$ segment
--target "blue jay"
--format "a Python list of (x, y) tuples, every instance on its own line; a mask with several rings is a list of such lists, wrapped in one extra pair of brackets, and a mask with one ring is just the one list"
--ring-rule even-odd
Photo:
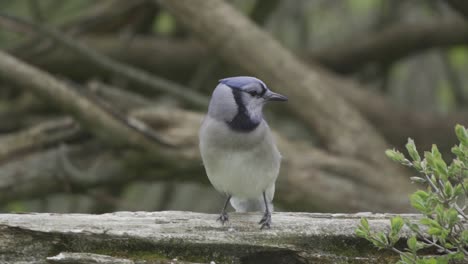
[(228, 196), (218, 220), (223, 224), (229, 219), (226, 210), (229, 201), (237, 212), (258, 211), (265, 211), (260, 223), (261, 229), (270, 227), (271, 221), (272, 202), (275, 189), (275, 182), (279, 172), (281, 156), (275, 144), (269, 126), (263, 118), (262, 108), (267, 101), (287, 101), (287, 97), (270, 91), (263, 81), (253, 77), (242, 76), (222, 79), (219, 82), (212, 95), (208, 111), (199, 131), (199, 140), (201, 154), (208, 178), (215, 188)]

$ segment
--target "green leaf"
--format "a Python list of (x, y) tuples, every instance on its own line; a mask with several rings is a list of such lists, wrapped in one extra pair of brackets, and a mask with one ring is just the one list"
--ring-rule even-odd
[(410, 237), (407, 241), (407, 244), (410, 251), (415, 252), (417, 251), (417, 240), (415, 236)]
[(462, 241), (463, 241), (464, 244), (468, 244), (468, 230), (463, 230), (460, 236)]
[(391, 232), (397, 234), (400, 232), (404, 224), (402, 217), (398, 216), (391, 218)]
[(433, 171), (435, 167), (433, 154), (431, 152), (425, 151), (424, 150), (424, 154), (425, 160), (427, 164), (427, 168), (429, 171)]
[(390, 150), (389, 149), (385, 151), (385, 153), (387, 156), (388, 157), (394, 161), (401, 163), (402, 163), (406, 160), (405, 159), (404, 155), (400, 152), (394, 149), (392, 150)]
[(462, 170), (463, 163), (459, 160), (458, 159), (454, 159), (448, 168), (449, 177), (454, 177), (460, 174)]
[(382, 243), (385, 247), (389, 245), (389, 241), (387, 237), (383, 232), (379, 232), (377, 235), (378, 240)]
[(356, 230), (356, 236), (367, 239), (368, 237), (368, 232), (367, 232), (364, 230), (360, 228), (359, 228), (357, 229)]
[(435, 227), (439, 228), (440, 226), (440, 224), (436, 221), (432, 219), (425, 217), (427, 218), (422, 218), (420, 221), (420, 223), (429, 227)]
[(455, 247), (450, 243), (446, 242), (443, 246), (448, 249)]
[(464, 126), (457, 124), (455, 128), (455, 132), (457, 136), (457, 137), (462, 144), (463, 145), (468, 146), (468, 133)]
[(422, 190), (417, 190), (414, 194), (420, 197), (422, 200), (426, 201), (430, 196), (431, 195), (427, 192)]
[(424, 263), (425, 264), (448, 264), (448, 260), (440, 257), (436, 257), (438, 258), (432, 258), (432, 260), (433, 260), (435, 261)]
[(391, 221), (391, 231), (388, 237), (391, 245), (393, 246), (400, 238), (399, 234), (401, 230), (404, 225), (404, 221), (402, 217), (398, 216), (391, 218), (390, 223)]
[(458, 196), (462, 194), (463, 194), (464, 191), (462, 186), (461, 184), (457, 184), (454, 189), (454, 196)]
[(450, 228), (454, 226), (459, 220), (458, 216), (458, 212), (453, 208), (451, 208), (447, 210), (446, 215), (447, 221), (449, 225)]
[(431, 170), (437, 173), (438, 176), (445, 180), (448, 178), (448, 170), (447, 166), (440, 153), (436, 145), (434, 143), (432, 146), (431, 152), (425, 152), (425, 157)]
[(414, 223), (407, 219), (404, 219), (405, 224), (411, 231), (416, 232), (420, 232), (419, 226), (415, 223)]
[(445, 256), (438, 256), (436, 259), (437, 263), (436, 261), (436, 264), (448, 264), (449, 262), (449, 257), (448, 259), (447, 255), (443, 255)]
[(366, 230), (370, 230), (369, 224), (367, 218), (363, 217), (362, 217), (360, 221), (361, 226)]
[(440, 178), (445, 181), (449, 180), (448, 179), (448, 170), (447, 166), (445, 162), (442, 158), (438, 158), (434, 160), (435, 168), (435, 170)]
[(428, 234), (436, 236), (442, 235), (442, 233), (443, 233), (441, 228), (433, 227), (432, 227), (428, 229)]
[(432, 144), (431, 152), (434, 158), (441, 158), (441, 154), (436, 144)]
[(459, 160), (462, 160), (460, 161), (466, 160), (466, 156), (464, 151), (463, 150), (462, 146), (454, 146), (453, 148), (452, 146), (451, 152), (456, 155)]
[(450, 254), (449, 255), (450, 259), (457, 260), (464, 260), (465, 256), (463, 253), (464, 252), (458, 252)]
[(431, 209), (432, 208), (428, 208), (426, 202), (429, 196), (429, 194), (421, 190), (418, 190), (410, 196), (410, 201), (412, 206), (419, 211), (423, 213), (430, 213)]
[(447, 180), (445, 183), (444, 189), (444, 193), (449, 199), (453, 197), (454, 193), (453, 187), (451, 183)]
[(417, 150), (413, 139), (409, 138), (408, 137), (408, 141), (406, 145), (405, 145), (408, 152), (410, 156), (413, 160), (414, 161), (421, 161), (421, 158)]
[(406, 264), (413, 264), (414, 262), (414, 260), (405, 255), (401, 254), (403, 255), (400, 255), (401, 261)]

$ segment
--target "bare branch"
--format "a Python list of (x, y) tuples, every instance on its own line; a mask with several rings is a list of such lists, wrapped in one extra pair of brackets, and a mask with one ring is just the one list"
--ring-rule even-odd
[(324, 48), (313, 52), (308, 56), (308, 61), (314, 62), (318, 62), (335, 71), (341, 73), (352, 73), (357, 71), (367, 64), (387, 64), (410, 55), (436, 47), (445, 47), (464, 44), (468, 43), (468, 23), (456, 19), (454, 20), (437, 21), (429, 23), (400, 24), (395, 24), (382, 31), (367, 37), (355, 38), (351, 41), (344, 41), (334, 46)]
[(464, 0), (446, 0), (446, 1), (453, 9), (461, 14), (468, 20), (468, 2)]
[(0, 51), (0, 76), (14, 83), (22, 85), (27, 88), (46, 98), (52, 103), (62, 108), (65, 112), (69, 113), (85, 127), (108, 142), (111, 138), (114, 143), (125, 144), (129, 144), (139, 148), (148, 150), (154, 153), (161, 149), (161, 145), (168, 147), (162, 140), (155, 141), (156, 137), (150, 139), (133, 128), (118, 120), (111, 114), (82, 94), (68, 84), (58, 80), (49, 74), (26, 64), (5, 53)]
[(79, 126), (70, 118), (62, 118), (56, 120), (48, 121), (21, 132), (0, 137), (0, 164), (5, 162), (6, 160), (14, 158), (15, 156), (32, 150), (36, 150), (58, 142), (62, 142), (76, 136), (79, 130)]
[(142, 85), (167, 93), (183, 100), (188, 103), (200, 108), (207, 108), (208, 100), (205, 96), (201, 95), (194, 91), (185, 89), (185, 88), (171, 81), (154, 76), (146, 72), (121, 63), (107, 57), (87, 47), (64, 34), (57, 31), (38, 24), (34, 24), (22, 19), (5, 14), (0, 13), (0, 19), (25, 25), (38, 32), (50, 38), (78, 54), (86, 58), (90, 61), (111, 72), (128, 78)]

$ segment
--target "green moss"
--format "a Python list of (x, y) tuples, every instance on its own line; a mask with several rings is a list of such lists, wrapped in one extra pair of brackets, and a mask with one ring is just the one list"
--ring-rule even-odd
[(217, 262), (226, 263), (234, 263), (237, 261), (234, 257), (218, 255), (220, 256), (213, 257), (194, 255), (192, 251), (175, 250), (172, 254), (167, 254), (163, 252), (155, 251), (129, 250), (120, 250), (100, 249), (96, 249), (89, 253), (100, 254), (115, 257), (128, 259), (136, 261), (147, 261), (168, 260), (176, 258), (182, 260), (190, 262), (203, 263), (208, 263), (213, 260)]
[(65, 251), (72, 252), (84, 252), (111, 256), (136, 260), (144, 260), (148, 261), (174, 259), (175, 258), (191, 262), (197, 262), (208, 263), (212, 261), (223, 263), (237, 263), (238, 259), (233, 252), (239, 252), (230, 247), (226, 248), (221, 246), (208, 244), (200, 245), (186, 244), (182, 239), (170, 239), (160, 242), (156, 242), (146, 239), (140, 239), (125, 237), (109, 237), (105, 235), (97, 236), (98, 235), (88, 236), (78, 235), (74, 236), (69, 234), (62, 237), (62, 242), (57, 244), (57, 246), (50, 252), (49, 257)]

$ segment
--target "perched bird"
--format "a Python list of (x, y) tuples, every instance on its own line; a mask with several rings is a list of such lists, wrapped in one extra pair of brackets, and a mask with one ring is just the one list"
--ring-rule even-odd
[(208, 111), (199, 131), (199, 140), (201, 154), (208, 178), (215, 188), (228, 196), (218, 220), (223, 224), (229, 219), (226, 210), (229, 201), (237, 212), (258, 211), (264, 211), (264, 215), (260, 222), (261, 228), (270, 227), (271, 221), (272, 202), (275, 189), (275, 182), (279, 172), (281, 156), (276, 146), (269, 127), (263, 116), (263, 106), (270, 101), (287, 101), (287, 97), (269, 90), (265, 83), (255, 77), (239, 76), (220, 80), (212, 95)]

